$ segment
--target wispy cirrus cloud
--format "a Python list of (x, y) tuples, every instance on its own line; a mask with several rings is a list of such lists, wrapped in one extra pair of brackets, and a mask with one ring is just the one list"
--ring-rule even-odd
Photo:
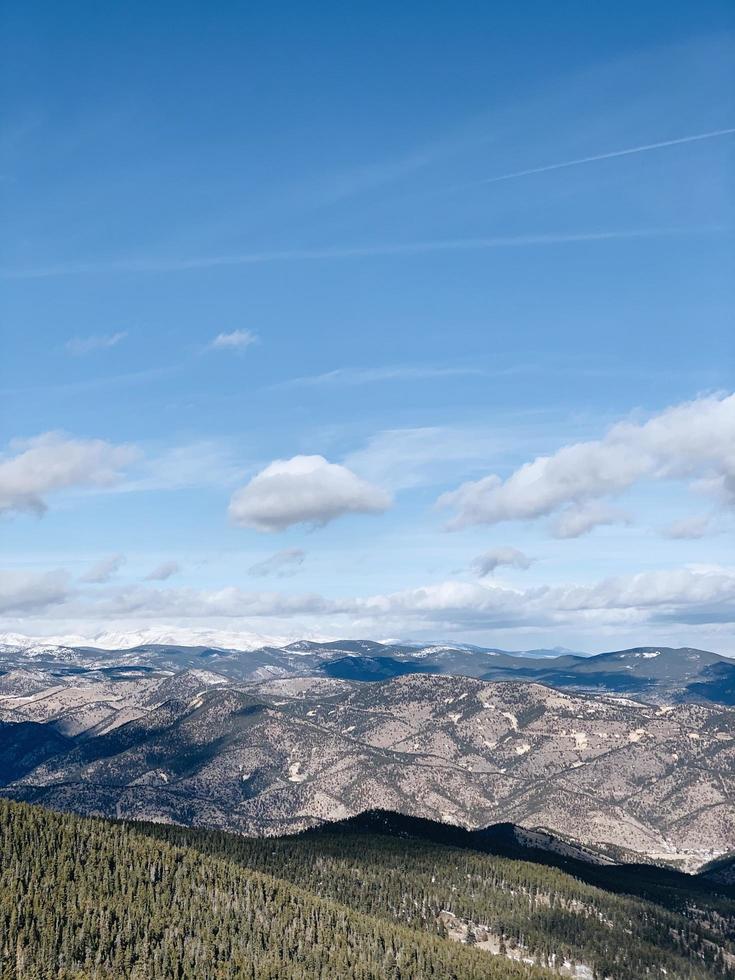
[(239, 329), (228, 333), (220, 333), (211, 341), (210, 348), (214, 350), (219, 350), (242, 351), (255, 344), (260, 340), (257, 335), (251, 331), (243, 329)]
[(95, 335), (80, 338), (76, 337), (68, 340), (65, 346), (68, 353), (78, 356), (88, 354), (95, 351), (109, 349), (116, 346), (124, 340), (128, 335), (127, 331), (120, 331), (111, 334)]
[[(447, 367), (427, 365), (394, 365), (369, 368), (340, 368), (317, 374), (297, 377), (273, 384), (274, 388), (338, 386), (346, 387), (393, 381), (406, 381), (458, 376), (482, 376), (488, 373), (481, 368), (473, 367)], [(508, 369), (508, 373), (512, 373), (512, 369)]]
[[(363, 448), (355, 450), (344, 459), (345, 464), (365, 479), (388, 488), (393, 492), (418, 486), (446, 483), (448, 474), (452, 475), (482, 472), (486, 459), (503, 451), (508, 447), (496, 430), (483, 426), (467, 427), (440, 426), (419, 427), (383, 430), (371, 437)], [(515, 431), (511, 441), (518, 442), (519, 436)]]
[(181, 565), (176, 561), (170, 560), (162, 563), (154, 567), (143, 579), (147, 581), (164, 581), (169, 579), (181, 571)]
[(377, 257), (410, 256), (440, 252), (456, 252), (530, 248), (599, 243), (622, 240), (651, 239), (722, 232), (722, 226), (705, 225), (701, 227), (641, 227), (604, 229), (570, 232), (529, 233), (519, 235), (444, 239), (358, 245), (348, 245), (274, 250), (205, 256), (154, 258), (124, 258), (102, 262), (77, 262), (18, 269), (8, 268), (0, 269), (0, 278), (9, 279), (49, 278), (92, 274), (103, 272), (175, 273), (207, 268), (247, 266), (268, 263), (343, 260)]
[(126, 559), (124, 555), (120, 554), (115, 554), (102, 559), (94, 563), (87, 572), (80, 576), (79, 581), (88, 584), (105, 584), (112, 580), (125, 563)]
[(669, 524), (662, 532), (664, 536), (673, 540), (693, 540), (703, 538), (712, 531), (713, 514), (700, 514), (680, 519)]
[(250, 566), (247, 573), (252, 576), (263, 577), (273, 575), (277, 577), (285, 577), (294, 575), (305, 560), (306, 552), (299, 548), (291, 548), (279, 551), (265, 559)]
[(205, 486), (230, 487), (241, 477), (242, 465), (234, 448), (225, 441), (203, 439), (198, 441), (172, 446), (148, 446), (146, 454), (141, 456), (138, 465), (130, 469), (126, 479), (111, 489), (122, 492), (139, 492), (165, 490), (176, 490)]

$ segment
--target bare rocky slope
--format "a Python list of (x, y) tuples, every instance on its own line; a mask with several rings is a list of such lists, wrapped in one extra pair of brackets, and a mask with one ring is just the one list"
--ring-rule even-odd
[(174, 672), (142, 663), (52, 672), (36, 662), (14, 663), (0, 679), (0, 783), (6, 796), (82, 813), (222, 828), (249, 834), (282, 833), (378, 807), (476, 828), (502, 822), (514, 823), (533, 841), (551, 833), (557, 847), (583, 845), (601, 860), (645, 858), (692, 870), (735, 849), (735, 710), (721, 705), (702, 703), (651, 704), (620, 695), (571, 693), (528, 681), (490, 682), (473, 678), (414, 673), (375, 683), (321, 677), (294, 677), (242, 684), (211, 668)]

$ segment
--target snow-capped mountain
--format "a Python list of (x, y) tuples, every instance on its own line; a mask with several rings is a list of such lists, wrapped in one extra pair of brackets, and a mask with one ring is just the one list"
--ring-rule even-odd
[(42, 654), (61, 648), (92, 648), (104, 650), (124, 650), (141, 646), (156, 645), (195, 647), (211, 647), (230, 650), (249, 651), (268, 646), (283, 647), (293, 638), (248, 632), (205, 629), (192, 629), (170, 626), (156, 626), (133, 631), (106, 631), (86, 636), (73, 634), (44, 637), (31, 637), (16, 633), (0, 634), (0, 650), (22, 650), (31, 655), (35, 652)]

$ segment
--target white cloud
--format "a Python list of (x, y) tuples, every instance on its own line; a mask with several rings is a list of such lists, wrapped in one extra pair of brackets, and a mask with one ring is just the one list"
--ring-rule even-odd
[(513, 520), (528, 520), (551, 514), (566, 505), (584, 503), (620, 493), (641, 480), (699, 480), (701, 486), (717, 493), (723, 501), (735, 501), (735, 394), (705, 397), (667, 409), (642, 424), (625, 421), (614, 425), (602, 439), (565, 446), (552, 455), (539, 457), (516, 470), (505, 480), (494, 474), (462, 485), (457, 490), (441, 495), (439, 505), (454, 508), (457, 512), (449, 526), (455, 528)]
[(221, 333), (216, 336), (210, 345), (214, 349), (237, 350), (243, 350), (258, 342), (258, 336), (249, 330), (236, 330), (229, 333)]
[(577, 538), (588, 533), (596, 527), (617, 524), (630, 524), (630, 517), (623, 511), (603, 505), (594, 503), (579, 505), (570, 505), (561, 511), (552, 524), (552, 532), (555, 537), (564, 539)]
[(62, 604), (70, 597), (70, 576), (61, 570), (41, 573), (29, 573), (0, 571), (0, 615), (23, 615), (41, 612), (50, 606)]
[(592, 584), (539, 585), (519, 590), (491, 581), (479, 582), (446, 581), (384, 594), (332, 598), (314, 593), (289, 594), (273, 591), (249, 591), (233, 586), (211, 589), (110, 586), (72, 595), (62, 573), (20, 577), (0, 574), (0, 609), (7, 613), (49, 609), (48, 616), (64, 615), (69, 621), (103, 624), (107, 630), (112, 622), (174, 621), (183, 624), (198, 620), (237, 620), (248, 630), (248, 620), (267, 621), (269, 630), (304, 636), (317, 630), (324, 635), (409, 636), (422, 632), (434, 636), (508, 630), (544, 631), (548, 637), (571, 630), (598, 638), (603, 630), (631, 634), (641, 642), (657, 628), (665, 628), (678, 639), (683, 625), (722, 627), (735, 625), (735, 569), (717, 566), (704, 568), (674, 568), (609, 578)]
[(529, 568), (533, 560), (516, 548), (510, 547), (499, 547), (489, 550), (479, 555), (472, 561), (471, 566), (479, 577), (485, 577), (492, 574), (499, 566), (509, 566), (525, 570)]
[(116, 554), (100, 560), (93, 564), (87, 572), (79, 578), (81, 582), (93, 584), (101, 584), (109, 582), (116, 574), (124, 564), (126, 560), (124, 555), (120, 554)]
[(520, 590), (498, 585), (451, 581), (352, 601), (352, 612), (373, 613), (379, 622), (427, 625), (438, 624), (447, 629), (493, 629), (568, 625), (590, 627), (625, 624), (642, 625), (658, 621), (677, 622), (735, 622), (735, 570), (717, 567), (710, 569), (679, 569), (647, 572), (607, 579), (592, 585), (543, 586)]
[(73, 355), (84, 355), (99, 350), (108, 349), (117, 345), (127, 337), (127, 331), (120, 331), (115, 333), (106, 335), (94, 335), (83, 338), (73, 338), (66, 342), (66, 350)]
[(167, 580), (181, 571), (181, 567), (179, 563), (175, 561), (165, 561), (154, 568), (145, 576), (145, 580), (150, 581), (162, 581)]
[(690, 540), (704, 538), (710, 530), (712, 519), (711, 515), (705, 514), (703, 515), (695, 515), (675, 521), (663, 529), (664, 536), (675, 540)]
[(249, 575), (262, 577), (272, 575), (283, 577), (295, 574), (297, 569), (303, 564), (306, 554), (301, 548), (292, 548), (279, 551), (262, 561), (253, 564), (248, 570)]
[(17, 440), (11, 443), (11, 454), (0, 455), (0, 512), (20, 511), (42, 514), (47, 508), (44, 498), (49, 493), (74, 487), (109, 487), (121, 481), (123, 469), (137, 458), (138, 451), (129, 445), (114, 445), (102, 440), (75, 439), (58, 432), (50, 432), (27, 440)]
[(250, 480), (249, 484), (233, 493), (229, 508), (229, 516), (234, 523), (261, 531), (279, 531), (293, 525), (303, 523), (322, 526), (340, 516), (350, 513), (379, 513), (391, 507), (391, 499), (385, 491), (360, 478), (345, 466), (330, 463), (320, 455), (307, 456), (299, 455), (287, 460), (276, 460)]

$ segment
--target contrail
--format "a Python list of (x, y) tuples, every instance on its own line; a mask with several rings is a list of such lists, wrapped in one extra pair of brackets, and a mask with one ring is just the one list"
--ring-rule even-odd
[(658, 149), (735, 134), (735, 128), (728, 128), (639, 146), (601, 154), (571, 160), (482, 179), (474, 183), (479, 184), (485, 184), (515, 179), (522, 177), (624, 156), (652, 151)]

